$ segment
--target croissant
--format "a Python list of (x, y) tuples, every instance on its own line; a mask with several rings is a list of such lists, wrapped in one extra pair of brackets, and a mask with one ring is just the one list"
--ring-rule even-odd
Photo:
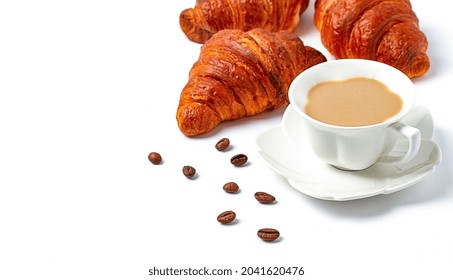
[(428, 45), (427, 39), (424, 34), (419, 28), (419, 22), (409, 0), (316, 0), (315, 4), (314, 23), (320, 34), (322, 43), (335, 58), (361, 58), (379, 61), (390, 65), (398, 69), (411, 78), (421, 76), (428, 71), (431, 63), (426, 53)]
[(181, 132), (188, 136), (193, 136), (208, 132), (223, 121), (232, 120), (255, 115), (266, 110), (272, 110), (286, 103), (289, 86), (292, 81), (299, 73), (316, 64), (326, 61), (324, 55), (317, 50), (305, 45), (297, 35), (286, 31), (272, 32), (259, 28), (247, 32), (229, 29), (220, 31), (213, 36), (202, 46), (198, 61), (194, 64), (189, 73), (189, 79), (181, 93), (176, 118)]
[(189, 39), (194, 42), (203, 43), (218, 31), (225, 29), (238, 29), (246, 31), (256, 28), (263, 28), (270, 31), (277, 31), (284, 30), (293, 32), (299, 22), (301, 14), (306, 10), (309, 0), (197, 0), (194, 8), (190, 8), (181, 12), (180, 17), (180, 26), (182, 30)]

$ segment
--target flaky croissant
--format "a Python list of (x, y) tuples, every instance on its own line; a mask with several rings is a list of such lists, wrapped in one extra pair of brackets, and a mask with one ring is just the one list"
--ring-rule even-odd
[(270, 31), (278, 31), (283, 30), (290, 31), (294, 31), (299, 22), (301, 14), (306, 10), (309, 0), (197, 0), (194, 8), (190, 8), (181, 12), (180, 17), (180, 27), (189, 39), (195, 42), (203, 43), (218, 31), (225, 29), (238, 29), (246, 31), (256, 28), (263, 28)]
[(315, 6), (314, 22), (320, 33), (322, 42), (328, 51), (336, 58), (361, 58), (375, 60), (388, 64), (402, 71), (410, 78), (420, 76), (429, 71), (430, 61), (426, 53), (428, 45), (425, 35), (419, 28), (419, 22), (409, 0), (316, 0)]
[(286, 103), (289, 85), (299, 73), (316, 64), (326, 61), (325, 56), (315, 49), (304, 45), (297, 35), (284, 31), (274, 33), (263, 29), (254, 29), (247, 32), (229, 29), (220, 31), (216, 34), (202, 46), (198, 60), (190, 70), (188, 82), (182, 90), (176, 116), (179, 128), (186, 136), (193, 136), (208, 132), (223, 121), (232, 120), (255, 115), (266, 110), (272, 110)]

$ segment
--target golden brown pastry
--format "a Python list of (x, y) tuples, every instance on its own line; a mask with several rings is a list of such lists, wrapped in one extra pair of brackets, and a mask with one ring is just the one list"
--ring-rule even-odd
[(410, 1), (406, 0), (316, 0), (315, 7), (314, 22), (320, 33), (322, 42), (329, 52), (336, 58), (359, 58), (375, 60), (388, 64), (402, 71), (410, 78), (423, 75), (429, 68), (430, 62), (426, 53), (428, 44), (426, 37), (419, 27), (418, 19), (412, 9)]
[(297, 35), (284, 31), (275, 33), (261, 29), (254, 29), (247, 32), (236, 30), (223, 30), (218, 32), (202, 46), (198, 61), (193, 66), (189, 74), (189, 79), (181, 94), (176, 116), (179, 128), (186, 136), (192, 136), (208, 132), (223, 121), (233, 120), (248, 116), (252, 116), (267, 110), (271, 110), (280, 106), (286, 102), (289, 85), (299, 73), (312, 66), (326, 60), (323, 54), (312, 48), (304, 45)]
[(180, 27), (189, 39), (195, 42), (203, 43), (218, 31), (225, 29), (238, 29), (246, 31), (256, 28), (263, 28), (270, 31), (278, 31), (283, 30), (290, 31), (294, 31), (299, 22), (300, 16), (307, 8), (309, 0), (197, 0), (194, 8), (190, 8), (181, 12), (180, 17)]

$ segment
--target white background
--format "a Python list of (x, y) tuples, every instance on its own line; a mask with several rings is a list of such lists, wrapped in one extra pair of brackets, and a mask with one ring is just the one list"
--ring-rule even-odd
[[(442, 148), (443, 160), (437, 169), (421, 183), (397, 193), (348, 202), (321, 201), (297, 192), (262, 162), (256, 153), (255, 138), (266, 129), (279, 125), (285, 107), (247, 119), (222, 124), (211, 133), (195, 138), (186, 138), (178, 129), (175, 116), (181, 90), (187, 81), (188, 72), (198, 56), (200, 45), (189, 41), (180, 29), (178, 18), (182, 10), (193, 6), (195, 0), (175, 1), (121, 1), (117, 0), (41, 1), (1, 1), (0, 8), (0, 279), (179, 279), (175, 277), (149, 277), (148, 270), (154, 268), (230, 268), (239, 273), (223, 279), (271, 279), (266, 276), (239, 276), (242, 266), (304, 266), (305, 276), (286, 276), (285, 279), (453, 279), (453, 233), (452, 124), (452, 17), (444, 2), (413, 0), (413, 7), (428, 38), (432, 66), (425, 76), (414, 80), (418, 94), (417, 103), (430, 108), (435, 122), (435, 140)], [(312, 21), (314, 0), (304, 14), (297, 32), (305, 43), (316, 48), (332, 59), (323, 47)], [(278, 242), (266, 243), (257, 238), (256, 231), (262, 227), (276, 227), (282, 234)], [(257, 191), (267, 191), (278, 197), (275, 205), (259, 205), (252, 196)], [(223, 210), (234, 210), (239, 222), (223, 227), (215, 219)], [(246, 153), (250, 164), (242, 168), (234, 168), (228, 161), (236, 153)], [(227, 181), (236, 181), (242, 190), (238, 195), (227, 195), (221, 188)], [(229, 137), (233, 148), (221, 154), (213, 146), (222, 137)], [(184, 165), (193, 165), (199, 173), (195, 180), (187, 180), (180, 171)], [(156, 166), (149, 163), (147, 156), (150, 151), (160, 152), (165, 162)]]

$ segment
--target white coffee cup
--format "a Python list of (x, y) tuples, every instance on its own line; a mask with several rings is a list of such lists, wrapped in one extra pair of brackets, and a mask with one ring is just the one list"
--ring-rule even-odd
[[(400, 165), (410, 161), (417, 153), (420, 147), (421, 139), (420, 131), (416, 128), (404, 124), (399, 121), (412, 109), (416, 99), (415, 87), (411, 80), (403, 73), (395, 68), (380, 62), (360, 59), (340, 59), (325, 62), (314, 66), (299, 74), (292, 82), (289, 89), (289, 96), (290, 104), (300, 116), (304, 123), (305, 131), (312, 149), (319, 158), (329, 164), (341, 169), (350, 170), (361, 170), (369, 167), (376, 163)], [(304, 111), (308, 93), (312, 87), (322, 82), (347, 79), (355, 77), (364, 77), (374, 79), (383, 83), (392, 91), (400, 96), (403, 102), (401, 112), (381, 123), (363, 126), (339, 126), (321, 122), (307, 115)], [(408, 142), (407, 152), (398, 157), (386, 155), (391, 152), (397, 140), (401, 135), (407, 138)]]

